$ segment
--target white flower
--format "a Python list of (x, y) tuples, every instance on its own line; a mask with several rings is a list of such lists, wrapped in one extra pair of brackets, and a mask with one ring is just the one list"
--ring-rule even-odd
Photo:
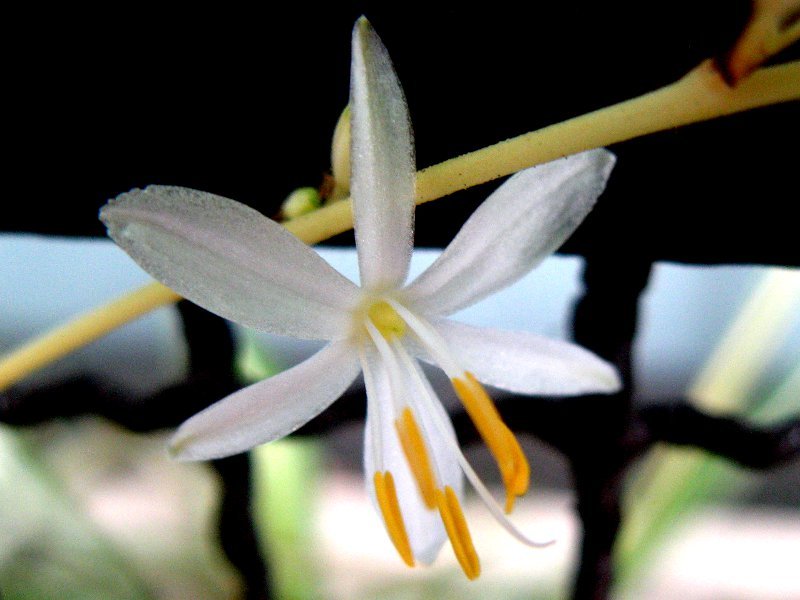
[(462, 455), (447, 414), (423, 374), (417, 358), (441, 366), (495, 458), (506, 488), (506, 513), (528, 486), (529, 466), (517, 442), (478, 380), (521, 394), (551, 395), (614, 392), (620, 383), (613, 367), (578, 346), (529, 334), (477, 328), (446, 320), (446, 316), (474, 303), (519, 279), (559, 246), (587, 214), (604, 187), (614, 161), (606, 150), (592, 151), (527, 170), (511, 178), (478, 209), (435, 263), (413, 282), (405, 286), (413, 242), (415, 166), (406, 103), (385, 48), (363, 17), (354, 27), (351, 88), (352, 126), (352, 196), (361, 288), (346, 279), (282, 227), (244, 205), (211, 194), (178, 187), (153, 186), (123, 194), (103, 208), (101, 216), (112, 238), (149, 273), (192, 301), (228, 319), (261, 331), (331, 342), (310, 359), (278, 375), (238, 391), (184, 422), (173, 439), (173, 450), (182, 459), (210, 459), (234, 454), (289, 434), (333, 403), (363, 371), (368, 401), (364, 459), (369, 492), (402, 559), (409, 564), (432, 561), (448, 535), (467, 577), (475, 578), (481, 569), (459, 504), (464, 473), (502, 525), (522, 541), (535, 545), (514, 528)]

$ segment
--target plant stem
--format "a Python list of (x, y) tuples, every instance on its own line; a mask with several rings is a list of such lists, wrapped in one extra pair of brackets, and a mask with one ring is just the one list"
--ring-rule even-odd
[(0, 363), (0, 391), (4, 390), (27, 375), (107, 334), (117, 328), (163, 305), (170, 304), (180, 300), (180, 296), (168, 288), (157, 282), (153, 282), (89, 311), (31, 341), (5, 356)]
[[(734, 87), (730, 87), (708, 59), (675, 83), (645, 95), (504, 141), (424, 169), (417, 173), (417, 203), (421, 204), (450, 194), (557, 158), (664, 130), (728, 115), (758, 107), (800, 99), (800, 61), (758, 70)], [(158, 283), (152, 283), (53, 330), (10, 353), (0, 361), (0, 392), (32, 372), (155, 308), (177, 301), (181, 296)], [(286, 228), (306, 243), (314, 244), (351, 229), (353, 225), (350, 200), (341, 200), (285, 223)]]
[[(465, 154), (419, 171), (416, 184), (417, 205), (517, 172), (523, 169), (586, 150), (609, 145), (664, 130), (729, 115), (759, 107), (800, 99), (800, 61), (758, 70), (735, 87), (730, 87), (708, 59), (675, 83), (644, 95), (607, 107)], [(314, 244), (352, 228), (352, 215), (349, 200), (343, 200), (288, 222), (285, 226), (306, 243)]]

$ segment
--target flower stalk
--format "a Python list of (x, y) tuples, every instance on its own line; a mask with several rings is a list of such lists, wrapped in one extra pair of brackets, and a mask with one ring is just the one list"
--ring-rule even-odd
[[(676, 82), (653, 92), (546, 127), (449, 160), (419, 171), (416, 182), (416, 203), (421, 204), (556, 158), (669, 129), (733, 114), (759, 107), (800, 99), (800, 61), (759, 69), (731, 88), (709, 59)], [(180, 296), (165, 286), (154, 282), (87, 313), (38, 337), (0, 359), (0, 392), (33, 372), (121, 326), (157, 308), (178, 301)], [(285, 223), (286, 228), (305, 243), (314, 244), (353, 228), (350, 200), (331, 204)]]
[(0, 363), (0, 392), (6, 389), (29, 374), (38, 370), (122, 326), (159, 307), (174, 303), (181, 299), (180, 295), (159, 283), (154, 281), (105, 304), (91, 310), (27, 343), (4, 357)]

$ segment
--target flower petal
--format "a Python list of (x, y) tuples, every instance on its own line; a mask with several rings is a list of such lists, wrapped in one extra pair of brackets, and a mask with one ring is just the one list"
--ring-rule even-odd
[[(412, 359), (405, 364), (409, 374), (417, 384), (416, 392), (412, 387), (412, 394), (417, 398), (422, 400), (414, 403), (415, 408), (432, 455), (434, 458), (442, 485), (452, 487), (460, 499), (463, 494), (463, 474), (459, 465), (458, 457), (451, 450), (452, 446), (445, 438), (458, 446), (457, 437), (450, 418), (419, 364), (416, 360)], [(411, 356), (405, 355), (404, 359)]]
[(279, 225), (243, 204), (212, 194), (181, 187), (150, 186), (145, 189), (128, 192), (109, 202), (99, 213), (111, 237), (148, 273), (190, 300), (221, 316), (258, 330), (308, 339), (336, 339), (348, 335), (350, 325), (347, 310), (358, 301), (358, 288), (332, 268), (312, 250)]
[(611, 153), (598, 149), (554, 161), (517, 173), (492, 194), (473, 214), (439, 258), (407, 288), (408, 299), (417, 309), (430, 314), (447, 315), (474, 303), (514, 282), (528, 272), (563, 243), (587, 215), (604, 188), (615, 160)]
[[(399, 404), (391, 397), (394, 392), (386, 366), (374, 353), (368, 360), (370, 364), (365, 369), (365, 380), (368, 396), (368, 412), (365, 432), (364, 461), (368, 492), (374, 505), (379, 510), (372, 483), (372, 475), (379, 470), (392, 472), (402, 515), (415, 558), (426, 565), (432, 562), (447, 539), (447, 535), (437, 510), (428, 508), (423, 501), (402, 449), (395, 425), (395, 407)], [(463, 478), (457, 458), (435, 427), (430, 409), (411, 405), (423, 431), (428, 450), (442, 485), (450, 485), (460, 496), (463, 486)], [(414, 375), (401, 366), (406, 394), (415, 388)], [(455, 434), (443, 409), (438, 402), (436, 408), (449, 426), (448, 434), (455, 443)], [(430, 388), (420, 371), (426, 386)]]
[(435, 327), (466, 370), (472, 372), (477, 379), (490, 385), (520, 394), (537, 395), (576, 395), (594, 393), (612, 393), (620, 389), (621, 384), (616, 369), (610, 364), (578, 345), (559, 340), (547, 338), (528, 332), (514, 332), (488, 328), (473, 327), (450, 320), (443, 319), (435, 322)]
[(405, 99), (388, 54), (381, 41), (366, 19), (362, 17), (354, 26), (352, 42), (351, 91), (351, 195), (353, 202), (355, 233), (362, 287), (377, 290), (390, 289), (402, 285), (406, 278), (413, 244), (413, 229), (415, 186), (415, 170), (411, 129)]
[(360, 367), (355, 350), (348, 341), (334, 342), (307, 360), (288, 370), (236, 392), (214, 404), (183, 423), (171, 440), (171, 449), (176, 458), (183, 460), (201, 460), (219, 458), (239, 453), (290, 434), (326, 408), (343, 393), (359, 374)]

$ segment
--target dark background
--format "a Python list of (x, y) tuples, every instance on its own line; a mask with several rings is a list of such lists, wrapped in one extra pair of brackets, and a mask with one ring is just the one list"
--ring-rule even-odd
[[(453, 3), (340, 2), (323, 10), (304, 2), (242, 9), (232, 6), (169, 8), (129, 2), (99, 9), (29, 7), (7, 10), (4, 61), (4, 212), (1, 229), (68, 235), (104, 235), (96, 211), (107, 199), (129, 189), (155, 183), (194, 187), (243, 201), (270, 215), (294, 187), (319, 184), (329, 165), (330, 135), (348, 94), (350, 29), (357, 15), (366, 13), (389, 49), (406, 92), (415, 129), (419, 167), (646, 92), (674, 81), (704, 58), (723, 53), (741, 31), (750, 10), (748, 1), (684, 1), (655, 3), (599, 2), (541, 3), (491, 2), (476, 10)], [(800, 264), (792, 201), (796, 201), (798, 106), (796, 102), (659, 134), (616, 146), (620, 160), (605, 197), (564, 251), (698, 262)], [(488, 184), (419, 209), (417, 244), (433, 246), (446, 244), (475, 205), (497, 184)]]

